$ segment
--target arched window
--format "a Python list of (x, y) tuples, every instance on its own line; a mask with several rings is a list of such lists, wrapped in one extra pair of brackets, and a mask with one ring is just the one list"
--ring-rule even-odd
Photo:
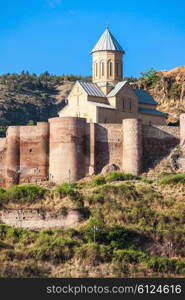
[(125, 109), (125, 100), (123, 98), (122, 103), (122, 110), (124, 113)]
[(113, 66), (112, 61), (110, 61), (109, 64), (109, 75), (111, 78), (112, 74), (112, 64)]
[(101, 67), (102, 76), (104, 76), (105, 71), (104, 68), (104, 62), (102, 62)]
[(120, 75), (122, 79), (123, 76), (123, 65), (121, 64), (120, 71)]
[(119, 65), (120, 64), (116, 63), (116, 76), (119, 76)]
[(95, 76), (98, 77), (98, 63), (95, 63)]
[(133, 100), (129, 99), (129, 111), (131, 114), (132, 110), (132, 101)]

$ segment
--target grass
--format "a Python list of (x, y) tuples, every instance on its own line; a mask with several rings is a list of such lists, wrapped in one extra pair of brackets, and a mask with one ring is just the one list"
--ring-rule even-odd
[(60, 196), (60, 198), (67, 197), (79, 208), (83, 208), (84, 206), (83, 201), (83, 197), (81, 193), (76, 189), (76, 184), (69, 184), (65, 183), (55, 188), (54, 192), (55, 194)]
[[(150, 181), (132, 179), (128, 175), (126, 180), (120, 180), (118, 175), (111, 177), (103, 176), (107, 181), (97, 183), (93, 181), (91, 183), (65, 184), (59, 186), (50, 191), (50, 199), (44, 201), (50, 201), (50, 207), (60, 203), (60, 209), (63, 216), (68, 214), (68, 203), (72, 201), (78, 205), (78, 200), (88, 213), (85, 220), (76, 227), (63, 230), (47, 230), (43, 231), (25, 230), (21, 228), (14, 228), (4, 225), (0, 225), (0, 263), (1, 267), (0, 277), (22, 277), (26, 276), (31, 277), (84, 277), (144, 277), (169, 277), (185, 277), (185, 246), (184, 242), (185, 220), (185, 206), (184, 201), (185, 187), (184, 183), (164, 186), (158, 180)], [(12, 200), (20, 207), (26, 200), (22, 201), (26, 194), (20, 192), (17, 197), (18, 201)], [(39, 201), (45, 194), (37, 198), (31, 197), (26, 201)], [(1, 200), (8, 191), (0, 189), (0, 196)], [(173, 245), (172, 250), (168, 246), (169, 242)], [(109, 183), (106, 178), (112, 178)], [(170, 176), (163, 176), (160, 180), (164, 178)]]
[(27, 185), (18, 186), (14, 186), (7, 190), (1, 189), (0, 190), (0, 202), (3, 203), (13, 202), (18, 203), (34, 203), (39, 201), (43, 199), (46, 194), (47, 190), (45, 188), (35, 185), (31, 185), (27, 184)]
[(105, 175), (99, 175), (95, 176), (92, 180), (92, 184), (95, 185), (102, 185), (108, 183), (119, 181), (137, 180), (140, 178), (129, 173), (125, 173), (116, 171), (117, 172), (111, 172), (104, 176)]
[(160, 184), (172, 184), (181, 183), (185, 183), (185, 174), (173, 174), (171, 175), (167, 175), (162, 177), (159, 181)]
[[(76, 229), (60, 230), (49, 230), (38, 232), (16, 228), (12, 228), (5, 225), (0, 225), (1, 244), (0, 251), (0, 260), (1, 266), (0, 277), (52, 277), (52, 271), (60, 267), (63, 271), (71, 265), (77, 270), (78, 266), (84, 266), (88, 271), (92, 268), (98, 269), (107, 264), (112, 268), (112, 276), (116, 275), (114, 268), (116, 268), (123, 277), (125, 272), (133, 272), (133, 269), (138, 270), (143, 266), (149, 271), (151, 275), (161, 274), (165, 275), (170, 274), (185, 276), (185, 262), (178, 259), (163, 257), (158, 257), (142, 250), (143, 241), (143, 237), (137, 238), (137, 233), (132, 232), (121, 226), (115, 226), (102, 228), (104, 231), (104, 238), (96, 241), (86, 240), (86, 227)], [(134, 241), (136, 242), (133, 248)]]
[(106, 177), (106, 181), (109, 182), (119, 181), (134, 180), (138, 179), (138, 177), (133, 175), (129, 173), (116, 172), (113, 172), (109, 173)]

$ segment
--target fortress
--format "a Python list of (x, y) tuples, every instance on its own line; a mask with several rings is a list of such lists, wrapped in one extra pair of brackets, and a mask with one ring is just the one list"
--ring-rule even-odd
[(138, 175), (152, 167), (155, 161), (159, 161), (180, 143), (184, 143), (185, 137), (185, 115), (181, 115), (180, 127), (165, 126), (166, 115), (156, 110), (156, 102), (147, 92), (133, 89), (127, 82), (122, 81), (122, 58), (123, 50), (107, 28), (103, 35), (93, 51), (93, 83), (77, 82), (69, 95), (66, 107), (59, 113), (60, 117), (53, 118), (46, 122), (41, 122), (34, 126), (9, 126), (6, 137), (0, 139), (0, 185), (7, 188), (15, 184), (30, 183), (36, 183), (40, 181), (50, 180), (58, 184), (75, 181), (87, 176), (101, 172), (102, 168), (109, 164), (115, 164), (121, 171)]

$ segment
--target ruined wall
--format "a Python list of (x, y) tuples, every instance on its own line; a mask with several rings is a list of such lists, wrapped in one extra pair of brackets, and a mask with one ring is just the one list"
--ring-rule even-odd
[(32, 209), (24, 209), (20, 210), (12, 209), (2, 209), (4, 210), (0, 210), (0, 222), (8, 225), (11, 226), (26, 228), (32, 229), (59, 228), (65, 228), (76, 225), (77, 224), (83, 219), (83, 215), (80, 210), (76, 209), (71, 209), (66, 213), (68, 214), (64, 215), (60, 212), (41, 211)]
[(179, 127), (167, 126), (151, 126), (143, 125), (143, 165), (145, 172), (148, 168), (152, 168), (156, 162), (157, 161), (159, 161), (171, 152), (171, 150), (175, 148), (179, 143), (180, 134), (180, 130)]

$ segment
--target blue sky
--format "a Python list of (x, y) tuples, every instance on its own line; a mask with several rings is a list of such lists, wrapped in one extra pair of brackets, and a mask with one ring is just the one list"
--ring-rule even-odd
[(149, 0), (132, 1), (124, 0), (95, 0), (91, 1), (73, 0), (0, 0), (0, 74), (9, 72), (16, 73), (25, 70), (36, 73), (40, 73), (46, 70), (53, 74), (70, 74), (91, 75), (91, 60), (90, 51), (105, 29), (107, 23), (111, 31), (122, 46), (126, 53), (124, 60), (124, 72), (125, 76), (138, 76), (140, 72), (145, 71), (152, 67), (158, 70), (164, 70), (171, 69), (178, 66), (185, 65), (185, 0), (179, 0), (174, 1), (168, 0)]

